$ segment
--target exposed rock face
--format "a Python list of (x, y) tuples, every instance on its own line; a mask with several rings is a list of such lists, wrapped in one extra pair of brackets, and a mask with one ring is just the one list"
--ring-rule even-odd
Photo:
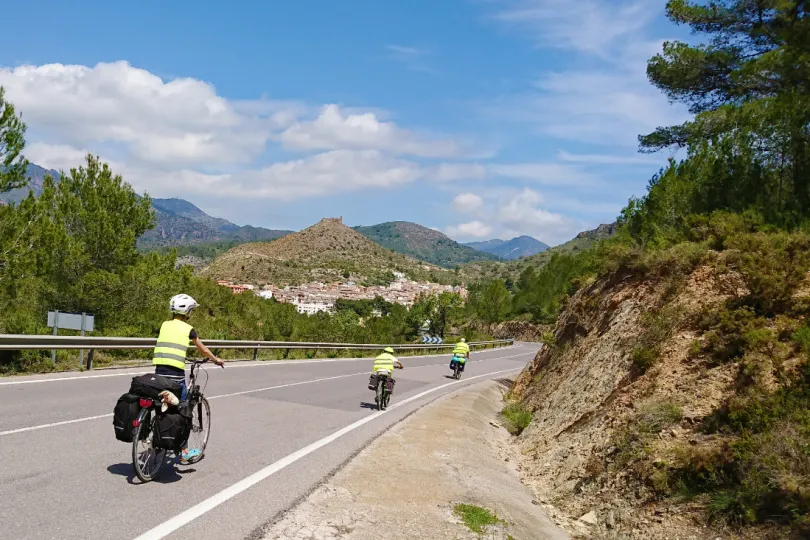
[(633, 351), (643, 330), (642, 315), (667, 305), (687, 314), (724, 300), (715, 274), (704, 266), (693, 272), (672, 299), (665, 296), (668, 285), (626, 275), (613, 275), (577, 292), (557, 321), (554, 333), (556, 342), (543, 348), (518, 377), (511, 393), (533, 412), (531, 423), (516, 440), (523, 478), (534, 490), (538, 499), (549, 501), (572, 520), (588, 523), (590, 538), (727, 538), (718, 530), (705, 529), (696, 519), (695, 508), (656, 500), (634, 474), (615, 465), (616, 437), (646, 404), (658, 402), (676, 403), (682, 410), (684, 419), (654, 435), (648, 449), (649, 463), (663, 465), (671, 458), (674, 445), (689, 444), (704, 437), (695, 426), (734, 392), (736, 366), (726, 365), (697, 369), (689, 354), (690, 346), (700, 334), (686, 322), (678, 323), (661, 346), (661, 353), (654, 367), (641, 376), (633, 370)]

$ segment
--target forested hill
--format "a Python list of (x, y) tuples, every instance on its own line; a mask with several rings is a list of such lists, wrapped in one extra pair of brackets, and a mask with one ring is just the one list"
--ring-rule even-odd
[(376, 243), (390, 250), (421, 260), (447, 268), (452, 268), (458, 265), (481, 260), (498, 260), (497, 256), (476, 250), (458, 243), (438, 231), (410, 222), (397, 221), (370, 226), (359, 226), (354, 229)]

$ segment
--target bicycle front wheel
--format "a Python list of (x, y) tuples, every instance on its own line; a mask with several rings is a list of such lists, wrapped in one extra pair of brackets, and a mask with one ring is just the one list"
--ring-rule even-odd
[(195, 448), (200, 450), (200, 455), (188, 461), (190, 465), (202, 460), (209, 439), (210, 431), (210, 409), (209, 404), (205, 397), (200, 396), (199, 400), (194, 406), (192, 410), (192, 426), (188, 442), (188, 448), (193, 449)]
[(142, 482), (147, 483), (157, 478), (166, 460), (166, 450), (156, 448), (154, 444), (154, 438), (156, 418), (152, 415), (150, 409), (143, 409), (138, 416), (138, 425), (133, 434), (132, 451), (132, 459), (133, 469), (136, 475)]

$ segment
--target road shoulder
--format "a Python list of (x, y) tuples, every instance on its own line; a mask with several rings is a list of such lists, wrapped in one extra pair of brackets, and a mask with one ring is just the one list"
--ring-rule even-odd
[(502, 386), (493, 380), (451, 394), (416, 412), (372, 443), (327, 482), (257, 536), (265, 540), (356, 540), (388, 538), (393, 540), (421, 538), (480, 539), (454, 515), (453, 508), (458, 504), (468, 504), (492, 510), (508, 525), (488, 530), (487, 538), (507, 538), (509, 534), (516, 540), (566, 539), (570, 537), (550, 521), (539, 506), (533, 504), (531, 491), (521, 483), (517, 473), (508, 434), (494, 423), (502, 404)]

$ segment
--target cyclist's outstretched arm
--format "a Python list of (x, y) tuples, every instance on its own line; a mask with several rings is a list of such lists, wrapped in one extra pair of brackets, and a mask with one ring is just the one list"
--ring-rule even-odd
[(224, 362), (218, 358), (206, 347), (197, 336), (193, 341), (194, 344), (200, 353), (214, 363), (224, 368)]
[(402, 369), (404, 368), (402, 364), (399, 360), (396, 360), (395, 363), (395, 367), (400, 368), (398, 369)]

